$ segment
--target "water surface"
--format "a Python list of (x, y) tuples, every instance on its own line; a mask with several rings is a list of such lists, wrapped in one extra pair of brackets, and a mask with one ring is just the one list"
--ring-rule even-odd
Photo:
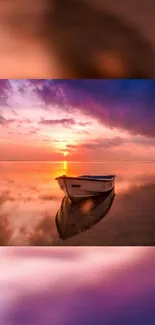
[[(72, 162), (63, 161), (59, 162), (0, 162), (0, 245), (83, 245), (117, 245), (155, 245), (155, 201), (154, 197), (155, 193), (155, 162), (109, 162), (105, 163), (101, 162)], [(55, 220), (56, 213), (59, 209), (64, 196), (57, 184), (54, 178), (62, 174), (68, 174), (73, 176), (83, 174), (116, 174), (115, 199), (107, 215), (89, 229), (74, 236), (66, 240), (61, 240), (57, 231)]]

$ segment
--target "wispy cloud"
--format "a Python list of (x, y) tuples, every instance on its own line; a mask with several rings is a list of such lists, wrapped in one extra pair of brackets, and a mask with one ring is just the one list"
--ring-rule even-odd
[(4, 116), (0, 115), (0, 125), (4, 126), (8, 126), (8, 124), (12, 123), (16, 120), (14, 119), (6, 119)]
[(56, 125), (69, 126), (73, 126), (78, 125), (82, 127), (84, 127), (91, 124), (91, 122), (79, 122), (77, 121), (73, 118), (64, 118), (62, 119), (55, 119), (57, 120), (52, 119), (46, 120), (47, 119), (42, 119), (39, 123), (43, 125), (58, 126)]
[(40, 124), (54, 126), (59, 125), (68, 126), (75, 125), (76, 123), (74, 119), (72, 118), (68, 119), (61, 119), (57, 120), (59, 119), (55, 120), (51, 119), (52, 120), (46, 120), (44, 119), (40, 121)]

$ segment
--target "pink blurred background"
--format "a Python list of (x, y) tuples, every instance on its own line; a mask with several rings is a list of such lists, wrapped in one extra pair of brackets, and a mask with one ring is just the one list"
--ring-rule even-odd
[(155, 257), (155, 251), (154, 247), (110, 247), (85, 248), (81, 247), (77, 248), (6, 248), (0, 249), (1, 266), (0, 287), (0, 324), (23, 325), (28, 324), (49, 325), (53, 324), (57, 325), (88, 324), (106, 324), (110, 325), (129, 324), (153, 325), (155, 320), (154, 300), (155, 298), (155, 281), (154, 277)]

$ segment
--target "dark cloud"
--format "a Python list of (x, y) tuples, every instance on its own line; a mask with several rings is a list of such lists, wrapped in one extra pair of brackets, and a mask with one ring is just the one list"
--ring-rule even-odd
[(12, 113), (16, 116), (18, 116), (17, 112), (16, 111), (12, 109)]
[(74, 149), (78, 147), (76, 145), (68, 144), (67, 146), (66, 144), (67, 149)]
[(29, 133), (30, 134), (36, 134), (38, 132), (34, 130), (30, 130)]
[(124, 139), (123, 139), (119, 137), (114, 137), (116, 138), (108, 139), (110, 138), (102, 139), (96, 139), (92, 140), (92, 142), (85, 143), (81, 144), (81, 146), (79, 147), (86, 149), (92, 149), (105, 148), (117, 147), (118, 146), (125, 143)]
[(0, 115), (0, 125), (4, 126), (8, 126), (10, 123), (14, 123), (15, 121), (15, 119), (6, 119), (4, 116)]
[(6, 126), (5, 125), (7, 124), (7, 120), (2, 116), (0, 114), (0, 125)]
[(12, 90), (12, 88), (9, 80), (7, 79), (1, 79), (0, 82), (0, 107), (8, 106), (8, 102), (9, 96)]
[(65, 119), (65, 118), (63, 119), (54, 119), (56, 120), (52, 119), (48, 120), (44, 119), (40, 121), (40, 124), (45, 125), (55, 126), (58, 125), (62, 125), (66, 126), (75, 125), (76, 123), (73, 118)]
[[(92, 150), (97, 149), (106, 149), (119, 146), (127, 143), (130, 144), (130, 141), (128, 139), (124, 139), (120, 137), (116, 137), (112, 138), (99, 138), (89, 140), (89, 142), (85, 142), (81, 144), (77, 145), (70, 144), (66, 145), (66, 148), (69, 149), (77, 149), (75, 148), (84, 149)], [(148, 141), (146, 141), (147, 146), (148, 145)], [(139, 141), (140, 143), (140, 140)], [(144, 142), (145, 144), (145, 141)]]
[(62, 142), (67, 143), (67, 140), (62, 139), (62, 140), (53, 139), (52, 141), (55, 143), (61, 143)]
[(86, 126), (92, 124), (92, 122), (82, 122), (78, 123), (80, 126)]
[(40, 124), (44, 125), (57, 126), (55, 125), (71, 126), (78, 125), (84, 127), (91, 124), (91, 122), (76, 122), (75, 119), (71, 118), (64, 118), (62, 119), (42, 119), (40, 122)]
[(18, 123), (19, 127), (20, 126), (24, 124), (31, 124), (34, 122), (32, 120), (24, 118), (25, 119), (15, 119), (12, 121)]
[(155, 80), (140, 80), (125, 79), (121, 80), (50, 80), (42, 81), (42, 87), (35, 86), (36, 81), (32, 80), (29, 82), (33, 84), (34, 90), (47, 108), (52, 109), (52, 104), (65, 110), (69, 110), (73, 112), (78, 109), (80, 112), (95, 118), (105, 125), (116, 128), (125, 129), (135, 134), (141, 134), (153, 137), (155, 136), (155, 108), (154, 110), (155, 102)]

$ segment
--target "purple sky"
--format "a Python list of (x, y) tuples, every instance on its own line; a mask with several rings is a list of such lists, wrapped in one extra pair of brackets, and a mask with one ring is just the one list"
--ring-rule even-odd
[(61, 160), (64, 153), (71, 160), (100, 160), (106, 157), (107, 160), (127, 159), (150, 160), (155, 159), (155, 112), (154, 108), (155, 102), (155, 84), (154, 80), (63, 80), (43, 79), (35, 80), (0, 80), (0, 160)]

